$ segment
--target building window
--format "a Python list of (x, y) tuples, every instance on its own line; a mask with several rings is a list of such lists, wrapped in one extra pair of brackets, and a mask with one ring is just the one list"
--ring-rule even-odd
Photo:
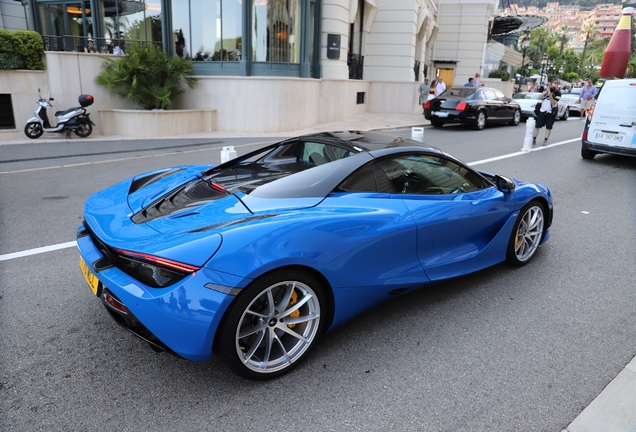
[(161, 46), (162, 37), (161, 0), (102, 0), (96, 3), (97, 11), (92, 10), (90, 0), (77, 1), (68, 0), (60, 2), (39, 2), (37, 18), (38, 30), (44, 37), (46, 50), (61, 51), (83, 51), (90, 40), (94, 43), (93, 47), (100, 52), (108, 52), (108, 47), (114, 40), (125, 49), (125, 44), (134, 42), (151, 43)]
[(252, 61), (259, 62), (300, 63), (300, 46), (301, 0), (252, 0), (252, 21), (251, 25), (252, 37)]
[[(100, 24), (102, 36), (109, 42), (116, 41), (121, 47), (125, 49), (126, 44), (137, 43), (150, 43), (161, 46), (163, 25), (161, 15), (162, 6), (160, 0), (101, 0), (98, 4), (100, 9), (99, 14), (102, 18)], [(86, 0), (86, 4), (91, 3)]]
[(196, 61), (241, 61), (242, 39), (242, 12), (239, 0), (173, 0), (172, 7), (172, 25), (174, 33), (173, 37), (176, 55)]
[(15, 123), (13, 110), (11, 96), (10, 94), (0, 94), (0, 129), (15, 129), (16, 126)]

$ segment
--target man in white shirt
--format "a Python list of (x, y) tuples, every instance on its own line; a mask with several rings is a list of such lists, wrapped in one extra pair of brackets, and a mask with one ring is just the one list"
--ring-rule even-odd
[(478, 73), (476, 73), (474, 78), (473, 83), (475, 87), (479, 87), (481, 86), (480, 79), (480, 74)]
[(436, 88), (435, 95), (437, 97), (438, 97), (446, 90), (446, 86), (444, 82), (443, 83), (443, 79), (440, 75), (439, 77), (438, 75), (435, 90)]

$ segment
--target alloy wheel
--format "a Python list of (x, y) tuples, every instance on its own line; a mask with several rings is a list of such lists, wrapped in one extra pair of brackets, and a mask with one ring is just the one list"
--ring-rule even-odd
[(539, 246), (543, 234), (544, 224), (544, 213), (541, 205), (535, 205), (528, 208), (521, 218), (516, 231), (514, 243), (514, 252), (518, 261), (525, 262), (531, 258)]
[(280, 371), (289, 367), (309, 349), (317, 335), (320, 327), (320, 302), (315, 292), (305, 283), (294, 280), (279, 282), (270, 286), (257, 294), (245, 309), (238, 323), (235, 336), (235, 344), (238, 357), (245, 367), (255, 372), (265, 374)]

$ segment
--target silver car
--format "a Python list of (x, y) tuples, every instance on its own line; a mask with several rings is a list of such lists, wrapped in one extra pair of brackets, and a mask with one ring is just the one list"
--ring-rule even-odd
[[(532, 92), (522, 92), (513, 95), (512, 102), (518, 104), (521, 108), (521, 118), (525, 120), (530, 117), (536, 117), (534, 111), (536, 104), (540, 102), (540, 93)], [(556, 119), (565, 120), (569, 119), (569, 103), (560, 101), (558, 103), (558, 110)]]
[(580, 115), (581, 104), (579, 99), (580, 95), (580, 91), (579, 93), (563, 93), (561, 97), (560, 102), (568, 104), (571, 115), (572, 114)]

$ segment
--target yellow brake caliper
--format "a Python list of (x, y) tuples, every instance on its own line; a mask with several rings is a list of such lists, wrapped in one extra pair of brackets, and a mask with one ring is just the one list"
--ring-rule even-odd
[[(290, 307), (294, 305), (297, 301), (298, 300), (298, 296), (295, 290), (292, 293), (288, 307)], [(298, 309), (288, 315), (291, 318), (296, 318), (300, 316), (300, 312)], [(291, 330), (295, 325), (296, 324), (289, 324), (288, 326)]]

